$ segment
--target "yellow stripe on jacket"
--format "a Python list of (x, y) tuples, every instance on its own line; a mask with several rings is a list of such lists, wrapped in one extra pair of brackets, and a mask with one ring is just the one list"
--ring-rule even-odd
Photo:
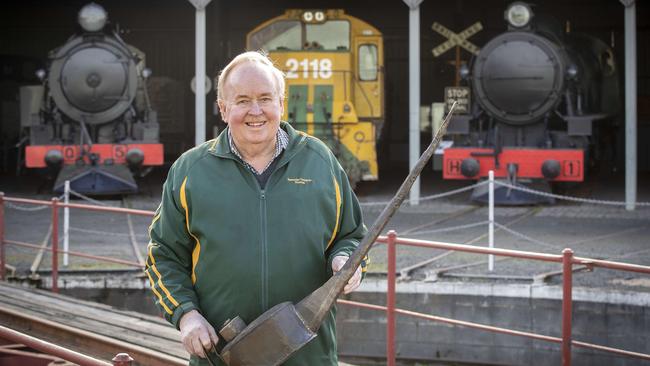
[(186, 220), (186, 225), (187, 231), (192, 237), (197, 242), (192, 252), (192, 274), (191, 276), (193, 285), (196, 283), (196, 274), (195, 270), (199, 259), (201, 249), (201, 245), (199, 239), (190, 231), (189, 212), (187, 202), (186, 193), (186, 189), (187, 177), (185, 177), (181, 186), (180, 193), (181, 206), (182, 206), (185, 212)]
[(341, 208), (341, 198), (340, 189), (339, 185), (334, 176), (332, 176), (334, 184), (335, 189), (336, 209), (336, 217), (335, 226), (330, 239), (327, 245), (326, 249), (328, 249), (332, 244), (335, 238), (338, 231), (339, 223)]
[(164, 286), (160, 272), (157, 270), (154, 257), (152, 253), (153, 246), (150, 243), (149, 247), (149, 251), (148, 255), (151, 262), (149, 266), (157, 276), (158, 280), (155, 282), (148, 271), (147, 274), (150, 280), (152, 290), (160, 300), (161, 305), (170, 316), (174, 312), (167, 307), (163, 300), (162, 296), (156, 289), (156, 283), (165, 294), (168, 300), (175, 306), (179, 306), (179, 304), (170, 293), (166, 287)]

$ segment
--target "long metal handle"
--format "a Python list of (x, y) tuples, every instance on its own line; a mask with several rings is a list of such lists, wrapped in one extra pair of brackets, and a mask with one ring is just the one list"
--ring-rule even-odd
[(388, 222), (397, 211), (417, 178), (433, 154), (445, 133), (447, 127), (457, 103), (454, 102), (432, 141), (417, 162), (395, 195), (383, 210), (357, 248), (341, 270), (329, 279), (325, 284), (301, 301), (296, 307), (309, 329), (316, 331), (330, 308), (345, 285), (354, 274), (357, 268)]

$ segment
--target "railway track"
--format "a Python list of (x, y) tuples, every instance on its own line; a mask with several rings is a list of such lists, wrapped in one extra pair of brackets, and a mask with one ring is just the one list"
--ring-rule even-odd
[[(401, 268), (396, 269), (401, 279), (409, 279), (415, 272), (424, 270), (426, 273), (426, 277), (430, 280), (444, 273), (459, 269), (465, 268), (487, 263), (487, 259), (483, 259), (485, 255), (470, 255), (478, 259), (469, 262), (467, 253), (462, 261), (465, 263), (449, 265), (442, 264), (442, 268), (438, 268), (433, 270), (426, 270), (427, 267), (440, 263), (442, 260), (447, 259), (451, 256), (457, 256), (462, 254), (454, 251), (442, 251), (427, 259), (419, 261)], [(507, 227), (512, 226), (519, 222), (536, 214), (540, 210), (537, 206), (529, 209), (523, 214), (508, 222), (503, 226)], [(449, 219), (436, 220), (436, 225), (443, 223), (447, 223), (452, 219), (457, 219), (475, 212), (480, 207), (461, 211), (459, 214), (450, 216)], [(477, 236), (475, 235), (459, 244), (471, 245), (475, 244), (487, 238), (488, 234), (484, 233)]]
[(137, 365), (157, 366), (170, 365), (187, 365), (190, 356), (184, 351), (179, 339), (179, 333), (161, 318), (132, 312), (117, 310), (105, 305), (70, 298), (43, 291), (18, 287), (0, 283), (0, 292), (4, 293), (0, 300), (0, 325), (10, 328), (98, 359), (110, 360), (118, 353), (125, 352), (135, 359)]
[[(551, 264), (537, 268), (529, 267), (517, 268), (517, 263), (512, 262), (512, 258), (494, 257), (495, 263), (510, 262), (513, 269), (488, 273), (482, 269), (475, 271), (473, 269), (480, 266), (487, 266), (488, 258), (484, 255), (437, 250), (426, 250), (431, 255), (423, 259), (423, 254), (409, 254), (398, 263), (397, 274), (399, 280), (417, 279), (427, 281), (436, 281), (441, 277), (533, 282), (538, 283), (547, 282), (562, 273)], [(604, 260), (615, 260), (648, 254), (650, 249), (637, 250), (632, 253), (617, 254), (615, 246), (609, 245), (607, 241), (614, 241), (618, 238), (650, 229), (648, 225), (630, 227), (611, 232), (585, 236), (579, 239), (563, 243), (548, 243), (522, 234), (513, 229), (518, 224), (525, 224), (527, 219), (534, 218), (544, 207), (538, 206), (528, 208), (517, 214), (510, 220), (503, 224), (495, 223), (495, 234), (500, 232), (512, 236), (504, 241), (503, 237), (495, 241), (495, 245), (500, 247), (506, 242), (505, 248), (512, 244), (513, 237), (519, 248), (529, 246), (535, 250), (542, 248), (556, 254), (568, 247), (590, 256), (595, 256)], [(482, 232), (477, 234), (476, 230), (465, 230), (461, 235), (468, 238), (455, 241), (460, 244), (485, 246), (487, 242), (487, 220), (473, 224), (464, 224), (467, 218), (483, 207), (475, 206), (423, 223), (404, 228), (399, 233), (401, 237), (411, 237), (416, 236), (421, 239), (431, 240), (431, 234), (449, 231), (456, 231), (460, 228), (480, 227)], [(591, 268), (587, 266), (575, 266), (573, 272), (591, 272)], [(376, 275), (385, 275), (386, 271), (372, 271)]]

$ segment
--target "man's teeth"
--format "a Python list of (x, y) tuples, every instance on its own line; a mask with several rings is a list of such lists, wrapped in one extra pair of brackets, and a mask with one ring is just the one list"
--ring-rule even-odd
[(255, 127), (259, 127), (263, 125), (264, 125), (265, 122), (249, 122), (245, 124), (248, 126)]

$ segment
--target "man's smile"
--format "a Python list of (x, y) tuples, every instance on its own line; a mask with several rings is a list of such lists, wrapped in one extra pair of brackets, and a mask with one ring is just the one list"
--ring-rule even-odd
[(266, 124), (266, 121), (261, 121), (259, 122), (246, 122), (245, 124), (249, 127), (255, 127), (253, 128), (261, 127)]

